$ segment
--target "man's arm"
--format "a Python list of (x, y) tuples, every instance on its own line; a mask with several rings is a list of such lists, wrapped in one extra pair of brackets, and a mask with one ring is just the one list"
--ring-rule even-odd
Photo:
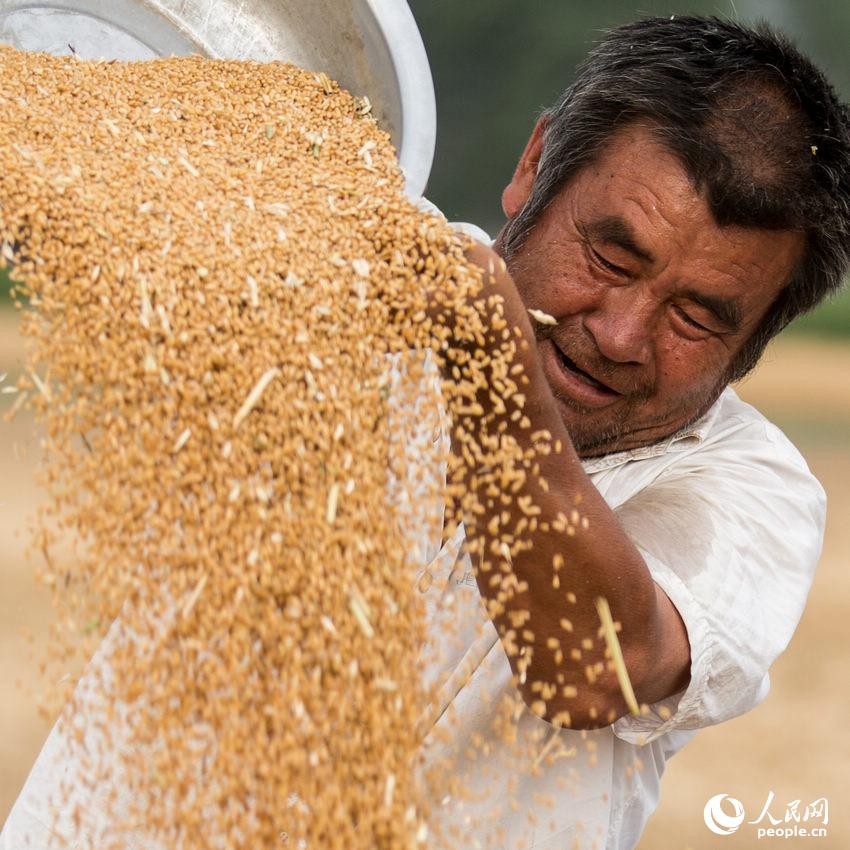
[[(536, 455), (540, 475), (528, 475), (522, 494), (540, 509), (533, 531), (525, 535), (533, 544), (531, 548), (514, 547), (510, 557), (518, 585), (508, 602), (493, 572), (478, 571), (478, 584), (509, 655), (524, 701), (537, 713), (552, 722), (577, 728), (591, 728), (612, 723), (627, 712), (626, 702), (606, 657), (596, 605), (597, 597), (605, 597), (621, 627), (619, 637), (625, 661), (638, 701), (651, 705), (684, 689), (689, 682), (690, 650), (686, 629), (676, 608), (652, 578), (645, 562), (584, 470), (574, 450), (537, 357), (532, 328), (524, 305), (496, 253), (479, 245), (468, 256), (488, 271), (484, 294), (499, 294), (504, 301), (504, 318), (517, 335), (517, 360), (524, 368), (524, 412), (532, 426), (527, 427), (491, 406), (484, 413), (492, 415), (482, 439), (502, 428), (525, 450), (534, 450), (533, 434), (547, 430), (559, 451)], [(471, 537), (479, 552), (491, 552), (500, 539), (498, 528), (516, 528), (526, 514), (518, 498), (506, 506), (488, 496), (486, 483), (469, 468), (464, 477), (486, 511), (472, 522)]]

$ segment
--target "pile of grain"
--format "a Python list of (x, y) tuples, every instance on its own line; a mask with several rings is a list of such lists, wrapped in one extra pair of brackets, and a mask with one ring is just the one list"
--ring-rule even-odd
[[(409, 848), (428, 842), (425, 796), (416, 786), (417, 722), (430, 696), (421, 690), (419, 653), (425, 633), (420, 599), (414, 594), (407, 528), (422, 498), (450, 498), (473, 520), (479, 506), (462, 483), (471, 466), (494, 470), (492, 479), (507, 492), (528, 465), (506, 439), (477, 443), (478, 392), (498, 375), (501, 395), (511, 405), (513, 338), (451, 228), (405, 201), (395, 153), (367, 107), (324, 77), (289, 66), (181, 59), (136, 64), (84, 62), (2, 50), (0, 226), (3, 257), (13, 263), (29, 350), (28, 370), (18, 382), (16, 408), (34, 407), (46, 428), (44, 478), (52, 499), (37, 532), (45, 576), (63, 606), (59, 632), (66, 646), (81, 634), (98, 641), (121, 613), (102, 651), (107, 662), (99, 711), (77, 693), (78, 742), (97, 741), (85, 782), (106, 787), (110, 778), (127, 791), (104, 828), (80, 820), (97, 849), (124, 846), (135, 829), (163, 847)], [(392, 411), (419, 410), (407, 436), (440, 428), (436, 400), (440, 391), (456, 427), (446, 491), (406, 473), (410, 440), (387, 426)], [(427, 383), (418, 353), (433, 350), (449, 379)], [(69, 531), (80, 545), (73, 561), (56, 556), (55, 536)]]

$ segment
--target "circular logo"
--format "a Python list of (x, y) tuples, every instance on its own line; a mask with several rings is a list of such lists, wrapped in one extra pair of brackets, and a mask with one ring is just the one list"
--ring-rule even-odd
[[(740, 801), (725, 794), (718, 794), (707, 801), (704, 810), (704, 818), (706, 826), (715, 834), (723, 836), (730, 835), (737, 831), (744, 820), (744, 807)], [(735, 812), (731, 815), (727, 814), (722, 807), (723, 800), (727, 800)]]

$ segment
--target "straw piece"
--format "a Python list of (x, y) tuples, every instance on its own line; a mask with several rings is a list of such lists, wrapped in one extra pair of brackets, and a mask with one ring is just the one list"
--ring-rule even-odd
[(597, 611), (602, 625), (603, 635), (613, 660), (619, 685), (629, 710), (633, 716), (640, 716), (640, 711), (625, 663), (608, 602), (604, 597), (597, 597), (596, 602)]

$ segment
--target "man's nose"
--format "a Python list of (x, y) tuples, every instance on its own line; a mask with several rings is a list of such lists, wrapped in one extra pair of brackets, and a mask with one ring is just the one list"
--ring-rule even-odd
[(653, 349), (652, 340), (654, 321), (654, 306), (636, 283), (609, 289), (595, 308), (585, 316), (584, 325), (593, 338), (600, 353), (609, 360), (616, 363), (645, 365), (650, 361)]

